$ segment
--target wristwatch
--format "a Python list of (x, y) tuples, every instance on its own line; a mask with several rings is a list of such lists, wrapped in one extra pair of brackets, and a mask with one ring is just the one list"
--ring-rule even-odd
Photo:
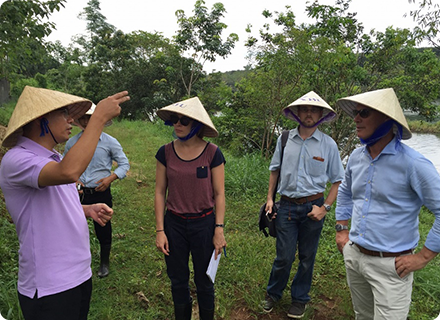
[(348, 226), (340, 224), (336, 224), (335, 227), (336, 232), (339, 232), (343, 230), (348, 230)]
[(331, 205), (326, 204), (324, 203), (323, 205), (326, 211), (329, 212), (331, 209)]

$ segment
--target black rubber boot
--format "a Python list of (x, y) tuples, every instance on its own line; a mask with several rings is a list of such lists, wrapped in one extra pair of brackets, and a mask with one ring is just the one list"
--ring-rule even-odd
[(175, 316), (175, 320), (191, 320), (192, 312), (192, 299), (191, 302), (188, 303), (183, 305), (175, 304), (174, 305)]
[(101, 278), (107, 277), (109, 273), (109, 258), (110, 254), (111, 246), (101, 246), (100, 259), (100, 267), (98, 273), (98, 277)]
[(210, 310), (204, 309), (199, 307), (199, 316), (200, 320), (213, 320), (214, 318), (214, 309)]

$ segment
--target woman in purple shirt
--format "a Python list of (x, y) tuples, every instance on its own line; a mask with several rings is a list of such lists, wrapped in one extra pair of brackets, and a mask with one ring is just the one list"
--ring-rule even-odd
[(190, 320), (192, 311), (192, 300), (189, 289), (189, 279), (190, 271), (188, 266), (190, 252), (192, 257), (194, 269), (194, 280), (196, 285), (200, 319), (204, 320), (213, 319), (214, 313), (214, 286), (206, 273), (213, 251), (216, 259), (226, 245), (224, 234), (225, 197), (224, 186), (224, 169), (225, 159), (217, 146), (203, 140), (203, 136), (216, 137), (218, 133), (199, 99), (195, 97), (160, 109), (156, 114), (168, 124), (173, 126), (176, 140), (161, 147), (157, 153), (155, 200), (156, 232), (156, 245), (159, 251), (164, 253), (167, 266), (167, 272), (171, 282), (175, 319)]

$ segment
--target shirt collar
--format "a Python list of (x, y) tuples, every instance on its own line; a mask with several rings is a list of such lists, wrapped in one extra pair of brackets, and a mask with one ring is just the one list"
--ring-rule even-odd
[(43, 146), (28, 138), (23, 136), (20, 136), (17, 141), (17, 142), (16, 146), (22, 148), (29, 150), (30, 150), (35, 153), (39, 156), (47, 158), (51, 158), (58, 162), (60, 162), (62, 158), (60, 154), (57, 151), (53, 150), (49, 150), (43, 147)]
[[(381, 157), (380, 156), (380, 155), (385, 154), (395, 155), (397, 153), (397, 149), (400, 144), (401, 143), (397, 143), (396, 139), (397, 139), (395, 135), (392, 140), (388, 143), (380, 153), (377, 158)], [(369, 153), (366, 145), (364, 146), (363, 147), (363, 153), (369, 155)]]
[[(312, 138), (316, 139), (317, 141), (321, 141), (323, 137), (323, 133), (317, 128), (316, 129), (310, 137), (305, 140)], [(300, 136), (299, 132), (298, 127), (294, 129), (293, 130), (293, 135), (294, 137), (297, 136), (302, 139)]]

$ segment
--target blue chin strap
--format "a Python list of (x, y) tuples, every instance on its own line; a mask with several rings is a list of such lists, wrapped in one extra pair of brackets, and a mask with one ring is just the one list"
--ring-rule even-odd
[(394, 125), (397, 127), (396, 138), (396, 146), (399, 144), (402, 138), (402, 125), (393, 120), (388, 120), (378, 127), (375, 131), (369, 138), (365, 139), (365, 140), (360, 138), (360, 142), (368, 146), (372, 146), (373, 145), (388, 133), (392, 129)]
[(298, 116), (293, 112), (289, 109), (285, 109), (284, 112), (284, 114), (288, 119), (290, 114), (300, 125), (307, 128), (311, 128), (315, 127), (324, 122), (326, 122), (330, 121), (334, 118), (336, 117), (336, 113), (332, 112), (329, 112), (312, 126), (308, 126), (304, 125)]
[[(195, 120), (193, 120), (193, 124), (191, 129), (188, 135), (182, 138), (177, 136), (173, 130), (173, 137), (178, 139), (182, 141), (186, 141), (190, 139), (200, 131), (200, 130), (203, 126), (203, 124)], [(173, 124), (171, 121), (167, 120), (164, 124), (168, 126), (173, 126)]]
[(58, 144), (57, 140), (56, 140), (51, 131), (48, 124), (49, 123), (47, 119), (45, 118), (41, 118), (40, 121), (40, 129), (41, 127), (40, 137), (44, 137), (45, 135), (45, 134), (49, 133), (52, 137), (56, 144)]

